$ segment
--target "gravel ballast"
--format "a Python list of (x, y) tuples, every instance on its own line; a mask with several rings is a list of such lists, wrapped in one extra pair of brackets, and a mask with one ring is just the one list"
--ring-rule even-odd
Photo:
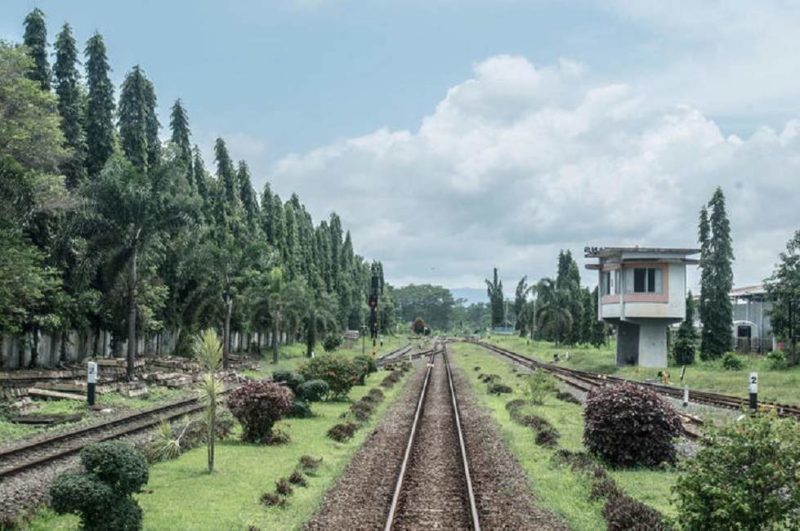
[(412, 424), (417, 400), (426, 371), (418, 366), (406, 381), (404, 389), (374, 431), (370, 434), (357, 452), (336, 484), (327, 493), (320, 509), (304, 527), (309, 530), (374, 530), (383, 528), (393, 492), (396, 475), (400, 468), (408, 433)]
[[(470, 517), (443, 357), (437, 354), (434, 358), (434, 366), (415, 444), (412, 453), (393, 529), (471, 529)], [(337, 483), (327, 494), (320, 510), (306, 525), (307, 530), (352, 530), (383, 529), (425, 373), (425, 367), (418, 367), (398, 399), (355, 456)], [(558, 516), (537, 506), (525, 473), (506, 446), (496, 423), (478, 402), (473, 390), (459, 369), (454, 368), (453, 375), (481, 525), (482, 529), (535, 530), (556, 530), (569, 529)]]
[(459, 403), (459, 407), (480, 521), (482, 529), (529, 530), (565, 530), (570, 529), (556, 514), (538, 506), (529, 486), (527, 475), (506, 445), (496, 421), (479, 403), (474, 391), (459, 368), (451, 364), (454, 385)]

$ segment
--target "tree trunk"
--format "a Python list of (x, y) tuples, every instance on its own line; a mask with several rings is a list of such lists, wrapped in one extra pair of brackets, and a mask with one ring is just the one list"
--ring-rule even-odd
[(131, 262), (131, 269), (130, 280), (131, 284), (129, 302), (128, 335), (127, 358), (127, 381), (133, 381), (134, 377), (134, 368), (136, 349), (136, 328), (137, 306), (137, 250), (134, 246)]
[(35, 368), (38, 362), (39, 333), (38, 327), (34, 326), (32, 330), (31, 340), (30, 347), (30, 353), (31, 355), (29, 365), (30, 368)]
[(226, 311), (223, 335), (223, 368), (226, 369), (229, 367), (230, 341), (230, 326), (233, 302), (231, 298), (226, 293), (225, 298)]
[(279, 321), (276, 316), (273, 320), (273, 330), (271, 339), (272, 339), (273, 360), (273, 364), (277, 364), (279, 355)]
[(60, 335), (61, 335), (60, 349), (59, 354), (59, 363), (63, 365), (67, 360), (67, 347), (66, 347), (69, 336), (69, 330), (62, 330)]

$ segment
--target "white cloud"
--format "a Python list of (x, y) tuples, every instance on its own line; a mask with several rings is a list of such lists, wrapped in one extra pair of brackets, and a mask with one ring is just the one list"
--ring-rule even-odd
[(723, 116), (738, 122), (751, 118), (775, 120), (796, 108), (796, 98), (800, 88), (800, 67), (795, 52), (800, 46), (800, 34), (796, 29), (800, 24), (800, 3), (781, 0), (765, 0), (758, 2), (739, 0), (704, 2), (692, 0), (678, 0), (667, 2), (652, 0), (616, 0), (603, 4), (642, 28), (647, 36), (638, 46), (651, 53), (656, 70), (642, 67), (635, 82), (642, 85), (655, 102), (661, 104), (679, 101), (699, 107), (709, 114)]
[(306, 153), (287, 156), (274, 165), (268, 178), (282, 195), (296, 190), (318, 220), (335, 209), (353, 233), (357, 251), (366, 256), (382, 259), (391, 282), (434, 281), (453, 287), (480, 285), (493, 266), (499, 267), (509, 289), (523, 273), (533, 278), (553, 274), (558, 248), (570, 248), (579, 256), (584, 245), (637, 244), (693, 246), (696, 240), (696, 221), (699, 208), (720, 184), (727, 195), (736, 253), (736, 283), (756, 282), (770, 273), (775, 257), (798, 224), (796, 176), (800, 175), (800, 123), (791, 120), (779, 131), (763, 127), (747, 139), (726, 134), (698, 108), (685, 105), (653, 105), (646, 90), (625, 84), (596, 85), (587, 78), (583, 65), (567, 60), (540, 69), (521, 56), (494, 56), (474, 66), (474, 77), (451, 88), (432, 114), (423, 118), (418, 131), (379, 130), (364, 136), (340, 141)]

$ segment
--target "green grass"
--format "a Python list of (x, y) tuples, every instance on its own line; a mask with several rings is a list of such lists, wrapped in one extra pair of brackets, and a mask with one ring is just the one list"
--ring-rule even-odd
[[(744, 365), (742, 369), (737, 371), (731, 371), (723, 369), (720, 361), (698, 361), (686, 368), (686, 381), (691, 389), (717, 392), (746, 398), (748, 394), (748, 379), (750, 372), (759, 372), (759, 400), (790, 404), (800, 404), (800, 367), (783, 370), (772, 370), (764, 356), (752, 355), (741, 355)], [(553, 361), (553, 353), (559, 353), (561, 360), (558, 364), (571, 368), (610, 374), (637, 380), (656, 379), (659, 369), (615, 366), (615, 344), (611, 344), (600, 348), (556, 346), (551, 343), (543, 342), (529, 342), (525, 339), (514, 336), (492, 336), (489, 342), (544, 361)], [(670, 365), (669, 369), (673, 385), (679, 385), (680, 366)], [(563, 361), (563, 355), (567, 350), (570, 354), (570, 361)]]
[[(272, 351), (268, 349), (263, 350), (261, 359), (257, 370), (243, 371), (245, 375), (258, 378), (270, 375), (277, 370), (296, 370), (309, 359), (305, 356), (306, 348), (304, 343), (294, 343), (289, 345), (282, 345), (279, 349), (279, 359), (277, 364), (272, 363)], [(378, 345), (378, 356), (382, 354), (401, 347), (409, 342), (405, 335), (383, 336), (383, 346)], [(362, 344), (360, 340), (355, 342), (352, 346), (344, 345), (334, 352), (350, 357), (362, 354)], [(367, 338), (365, 351), (367, 355), (371, 354), (371, 342)], [(315, 352), (317, 356), (326, 355), (319, 344)]]
[[(292, 439), (287, 445), (265, 446), (246, 444), (234, 440), (221, 442), (217, 447), (215, 473), (206, 474), (206, 449), (202, 447), (189, 451), (176, 460), (153, 465), (150, 469), (150, 480), (144, 493), (136, 496), (144, 512), (144, 530), (196, 530), (245, 529), (251, 525), (264, 529), (298, 529), (310, 518), (320, 505), (322, 497), (343, 471), (352, 456), (377, 423), (403, 386), (402, 381), (386, 392), (386, 398), (368, 423), (356, 432), (355, 437), (346, 443), (337, 443), (324, 436), (329, 428), (340, 421), (339, 416), (349, 408), (350, 402), (313, 403), (314, 419), (287, 419), (279, 422), (276, 427), (288, 433)], [(258, 500), (263, 493), (275, 490), (275, 481), (292, 473), (301, 455), (323, 457), (324, 461), (305, 489), (299, 486), (289, 498), (285, 507), (266, 508)], [(76, 517), (55, 515), (49, 510), (43, 510), (31, 524), (31, 530), (77, 530), (78, 521)], [(385, 373), (380, 371), (368, 377), (368, 385), (353, 388), (349, 398), (357, 400), (381, 381)]]
[[(490, 354), (482, 348), (467, 344), (454, 344), (452, 361), (463, 369), (481, 401), (490, 411), (501, 427), (502, 433), (509, 447), (519, 460), (528, 475), (532, 490), (543, 506), (563, 516), (572, 529), (583, 530), (605, 529), (606, 525), (601, 513), (602, 502), (588, 502), (590, 482), (587, 477), (571, 471), (569, 466), (554, 464), (551, 459), (555, 449), (546, 449), (535, 444), (533, 431), (512, 421), (505, 407), (510, 400), (523, 398), (523, 378), (517, 375), (511, 362)], [(675, 516), (675, 509), (670, 503), (670, 490), (678, 477), (673, 470), (650, 470), (637, 469), (611, 471), (612, 476), (627, 494), (657, 509), (668, 516)], [(582, 452), (583, 421), (581, 405), (562, 402), (549, 395), (541, 406), (525, 406), (533, 413), (548, 420), (561, 433), (557, 447)], [(477, 379), (480, 373), (499, 375), (504, 383), (514, 388), (514, 393), (496, 396), (486, 393), (486, 385)]]

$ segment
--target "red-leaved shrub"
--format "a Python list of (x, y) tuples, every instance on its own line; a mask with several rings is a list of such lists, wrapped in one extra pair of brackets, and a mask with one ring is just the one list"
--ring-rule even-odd
[(293, 394), (287, 387), (264, 380), (247, 382), (240, 387), (232, 391), (228, 399), (228, 407), (231, 412), (243, 426), (242, 440), (250, 442), (264, 443), (269, 441), (274, 424), (292, 409)]
[(637, 385), (625, 383), (592, 390), (587, 397), (584, 412), (584, 442), (588, 450), (603, 459), (616, 466), (638, 466), (654, 467), (666, 462), (675, 462), (676, 452), (673, 439), (682, 433), (682, 426), (678, 415), (672, 406), (652, 391)]

